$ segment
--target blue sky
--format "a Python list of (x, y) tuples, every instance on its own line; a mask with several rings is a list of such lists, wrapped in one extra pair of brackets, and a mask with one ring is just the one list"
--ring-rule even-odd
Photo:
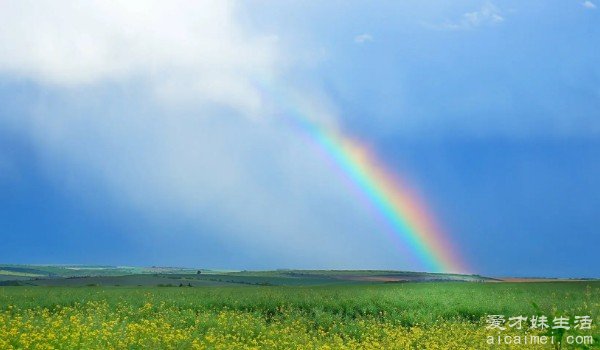
[(280, 121), (282, 110), (254, 84), (265, 78), (309, 107), (314, 121), (334, 125), (370, 145), (393, 171), (411, 180), (475, 273), (491, 275), (598, 277), (600, 233), (600, 51), (596, 42), (600, 34), (600, 3), (595, 1), (457, 2), (291, 2), (208, 2), (195, 5), (128, 2), (108, 4), (83, 3), (79, 7), (48, 2), (6, 2), (0, 12), (0, 155), (0, 235), (3, 263), (57, 263), (196, 266), (211, 268), (267, 269), (272, 268), (381, 268), (419, 270), (424, 267), (406, 248), (393, 246), (379, 224), (343, 184), (336, 172), (306, 142), (306, 136)]

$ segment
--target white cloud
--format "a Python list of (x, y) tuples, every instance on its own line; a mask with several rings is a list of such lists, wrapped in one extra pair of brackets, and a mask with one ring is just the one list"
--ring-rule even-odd
[(590, 9), (595, 9), (596, 7), (596, 5), (590, 1), (584, 1), (582, 4), (583, 7)]
[(363, 34), (362, 34), (355, 36), (354, 41), (355, 43), (360, 44), (364, 44), (362, 43), (373, 41), (373, 37), (369, 34), (365, 33)]
[(503, 22), (504, 18), (501, 14), (500, 10), (494, 5), (491, 3), (485, 3), (479, 10), (465, 13), (462, 16), (459, 21), (449, 21), (440, 25), (432, 26), (435, 28), (449, 30), (459, 30), (470, 29), (486, 25), (495, 25)]
[(250, 33), (236, 21), (236, 6), (231, 0), (191, 2), (181, 0), (169, 1), (24, 1), (3, 2), (0, 18), (0, 72), (14, 74), (45, 84), (71, 87), (108, 81), (123, 81), (141, 79), (152, 85), (160, 97), (179, 101), (184, 98), (211, 103), (222, 103), (246, 111), (255, 111), (260, 105), (258, 95), (251, 85), (254, 75), (270, 75), (275, 68), (277, 59), (276, 40), (273, 36)]
[[(193, 223), (194, 227), (216, 227), (220, 239), (270, 257), (286, 259), (297, 266), (310, 261), (312, 265), (378, 263), (396, 255), (384, 237), (373, 237), (374, 224), (367, 218), (336, 173), (299, 131), (273, 118), (245, 118), (280, 113), (279, 107), (269, 105), (255, 79), (277, 76), (285, 65), (276, 38), (242, 26), (234, 2), (219, 0), (212, 2), (157, 1), (77, 2), (36, 1), (4, 2), (0, 14), (0, 73), (35, 82), (46, 92), (26, 108), (30, 115), (0, 119), (0, 125), (31, 139), (46, 165), (51, 177), (84, 201), (97, 192), (107, 193), (119, 203), (147, 216), (150, 221), (165, 218)], [(334, 110), (326, 97), (313, 88), (294, 90), (290, 95), (310, 110), (310, 116), (335, 125)], [(362, 257), (360, 263), (352, 258), (359, 250)], [(139, 240), (147, 240), (146, 233), (140, 233)]]

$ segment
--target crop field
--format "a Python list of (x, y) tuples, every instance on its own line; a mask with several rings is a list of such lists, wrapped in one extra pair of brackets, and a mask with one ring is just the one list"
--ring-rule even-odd
[[(431, 282), (269, 286), (265, 285), (208, 285), (195, 287), (99, 286), (0, 286), (0, 349), (508, 349), (566, 349), (593, 348), (600, 342), (597, 325), (593, 322), (589, 330), (576, 329), (572, 322), (569, 331), (554, 330), (555, 344), (488, 344), (490, 336), (512, 336), (519, 337), (551, 335), (552, 329), (532, 329), (525, 322), (522, 328), (489, 329), (488, 315), (521, 316), (546, 315), (551, 322), (554, 317), (588, 315), (596, 322), (600, 313), (600, 283), (596, 281), (577, 282), (501, 283)], [(568, 339), (588, 339), (586, 344), (567, 344)]]

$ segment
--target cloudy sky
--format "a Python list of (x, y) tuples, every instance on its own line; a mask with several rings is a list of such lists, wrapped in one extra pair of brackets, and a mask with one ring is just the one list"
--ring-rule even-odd
[(473, 272), (490, 275), (599, 277), (600, 199), (600, 14), (597, 1), (463, 1), (345, 2), (255, 1), (220, 1), (209, 2), (5, 1), (0, 3), (0, 232), (3, 263), (61, 263), (188, 266), (235, 269), (306, 268), (382, 268), (420, 270), (424, 267), (406, 248), (392, 244), (384, 230), (301, 132), (283, 121), (289, 110), (280, 104), (281, 96), (302, 105), (313, 122), (341, 130), (369, 145), (389, 167), (418, 191)]

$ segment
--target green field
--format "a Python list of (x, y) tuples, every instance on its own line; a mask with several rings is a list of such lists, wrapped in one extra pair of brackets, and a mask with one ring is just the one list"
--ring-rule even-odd
[[(464, 349), (484, 348), (553, 349), (559, 345), (487, 345), (486, 340), (489, 335), (511, 336), (542, 335), (547, 331), (507, 329), (503, 331), (486, 329), (486, 316), (492, 314), (511, 316), (547, 315), (549, 319), (559, 316), (589, 315), (596, 322), (600, 313), (600, 281), (521, 283), (476, 283), (454, 282), (330, 284), (314, 285), (314, 273), (305, 273), (309, 285), (289, 285), (279, 286), (240, 284), (210, 285), (195, 287), (81, 286), (55, 287), (33, 286), (0, 287), (0, 348), (81, 349), (121, 349), (166, 348), (170, 349), (207, 348), (271, 348), (276, 349), (299, 348), (329, 348)], [(597, 327), (594, 323), (591, 330), (569, 330), (561, 335), (557, 329), (554, 336), (563, 339), (562, 348), (591, 348), (600, 343)], [(566, 344), (568, 335), (590, 336), (594, 344), (580, 345)], [(263, 277), (273, 277), (281, 272), (265, 273)], [(334, 271), (321, 274), (339, 276)], [(246, 273), (255, 278), (257, 273)]]
[(46, 265), (0, 265), (0, 286), (147, 286), (178, 286), (183, 285), (196, 287), (200, 286), (231, 285), (289, 286), (334, 285), (444, 281), (477, 282), (495, 281), (492, 279), (477, 275), (448, 274), (402, 271), (368, 270), (355, 271), (351, 270), (290, 270), (260, 271), (222, 271), (214, 270), (165, 267), (157, 267), (143, 268), (137, 267)]

